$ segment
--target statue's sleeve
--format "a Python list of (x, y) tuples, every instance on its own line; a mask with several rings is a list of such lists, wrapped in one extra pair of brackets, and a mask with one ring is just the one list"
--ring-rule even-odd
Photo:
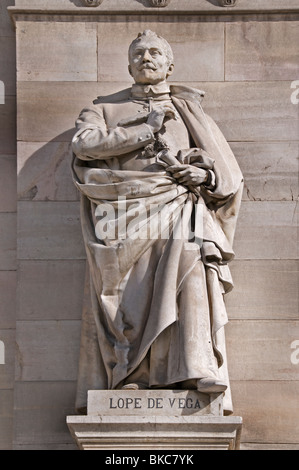
[(143, 147), (155, 140), (155, 138), (150, 127), (145, 123), (128, 127), (122, 127), (118, 126), (112, 129), (108, 128), (104, 115), (104, 111), (103, 107), (98, 105), (91, 108), (85, 109), (81, 112), (76, 124), (77, 131), (72, 140), (72, 148), (77, 157), (83, 160), (107, 159), (123, 155)]

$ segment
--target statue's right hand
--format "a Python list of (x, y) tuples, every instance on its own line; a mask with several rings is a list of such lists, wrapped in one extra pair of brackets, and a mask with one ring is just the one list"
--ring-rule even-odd
[(150, 113), (147, 120), (147, 124), (151, 127), (153, 133), (155, 133), (159, 131), (162, 127), (164, 123), (164, 121), (166, 117), (174, 119), (176, 119), (176, 115), (174, 110), (171, 106), (167, 105), (163, 105), (157, 107), (152, 111)]

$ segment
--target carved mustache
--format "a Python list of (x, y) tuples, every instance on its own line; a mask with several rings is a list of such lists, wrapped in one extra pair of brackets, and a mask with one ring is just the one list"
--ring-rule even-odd
[(154, 70), (158, 70), (157, 69), (153, 64), (146, 63), (148, 64), (143, 64), (139, 67), (138, 68), (139, 71), (146, 69)]

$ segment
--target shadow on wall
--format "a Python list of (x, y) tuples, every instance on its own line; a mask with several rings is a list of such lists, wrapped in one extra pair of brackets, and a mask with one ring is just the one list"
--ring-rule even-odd
[(42, 201), (76, 201), (80, 198), (72, 180), (71, 169), (72, 156), (71, 139), (75, 132), (75, 128), (66, 131), (45, 144), (40, 142), (20, 142), (18, 152), (18, 198), (22, 201), (31, 201), (35, 200)]
[(221, 3), (221, 1), (219, 0), (206, 0), (207, 2), (215, 6), (222, 6)]
[(140, 3), (146, 7), (151, 7), (149, 0), (135, 0), (139, 3)]
[(80, 7), (84, 6), (83, 0), (71, 0), (69, 1), (75, 5), (75, 6)]

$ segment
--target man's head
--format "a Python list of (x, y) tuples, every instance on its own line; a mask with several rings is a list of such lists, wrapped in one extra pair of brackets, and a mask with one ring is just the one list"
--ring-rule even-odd
[(129, 72), (137, 84), (156, 84), (164, 81), (168, 76), (172, 74), (174, 66), (172, 49), (166, 40), (150, 30), (147, 30), (142, 33), (139, 33), (138, 37), (132, 42), (129, 48)]

